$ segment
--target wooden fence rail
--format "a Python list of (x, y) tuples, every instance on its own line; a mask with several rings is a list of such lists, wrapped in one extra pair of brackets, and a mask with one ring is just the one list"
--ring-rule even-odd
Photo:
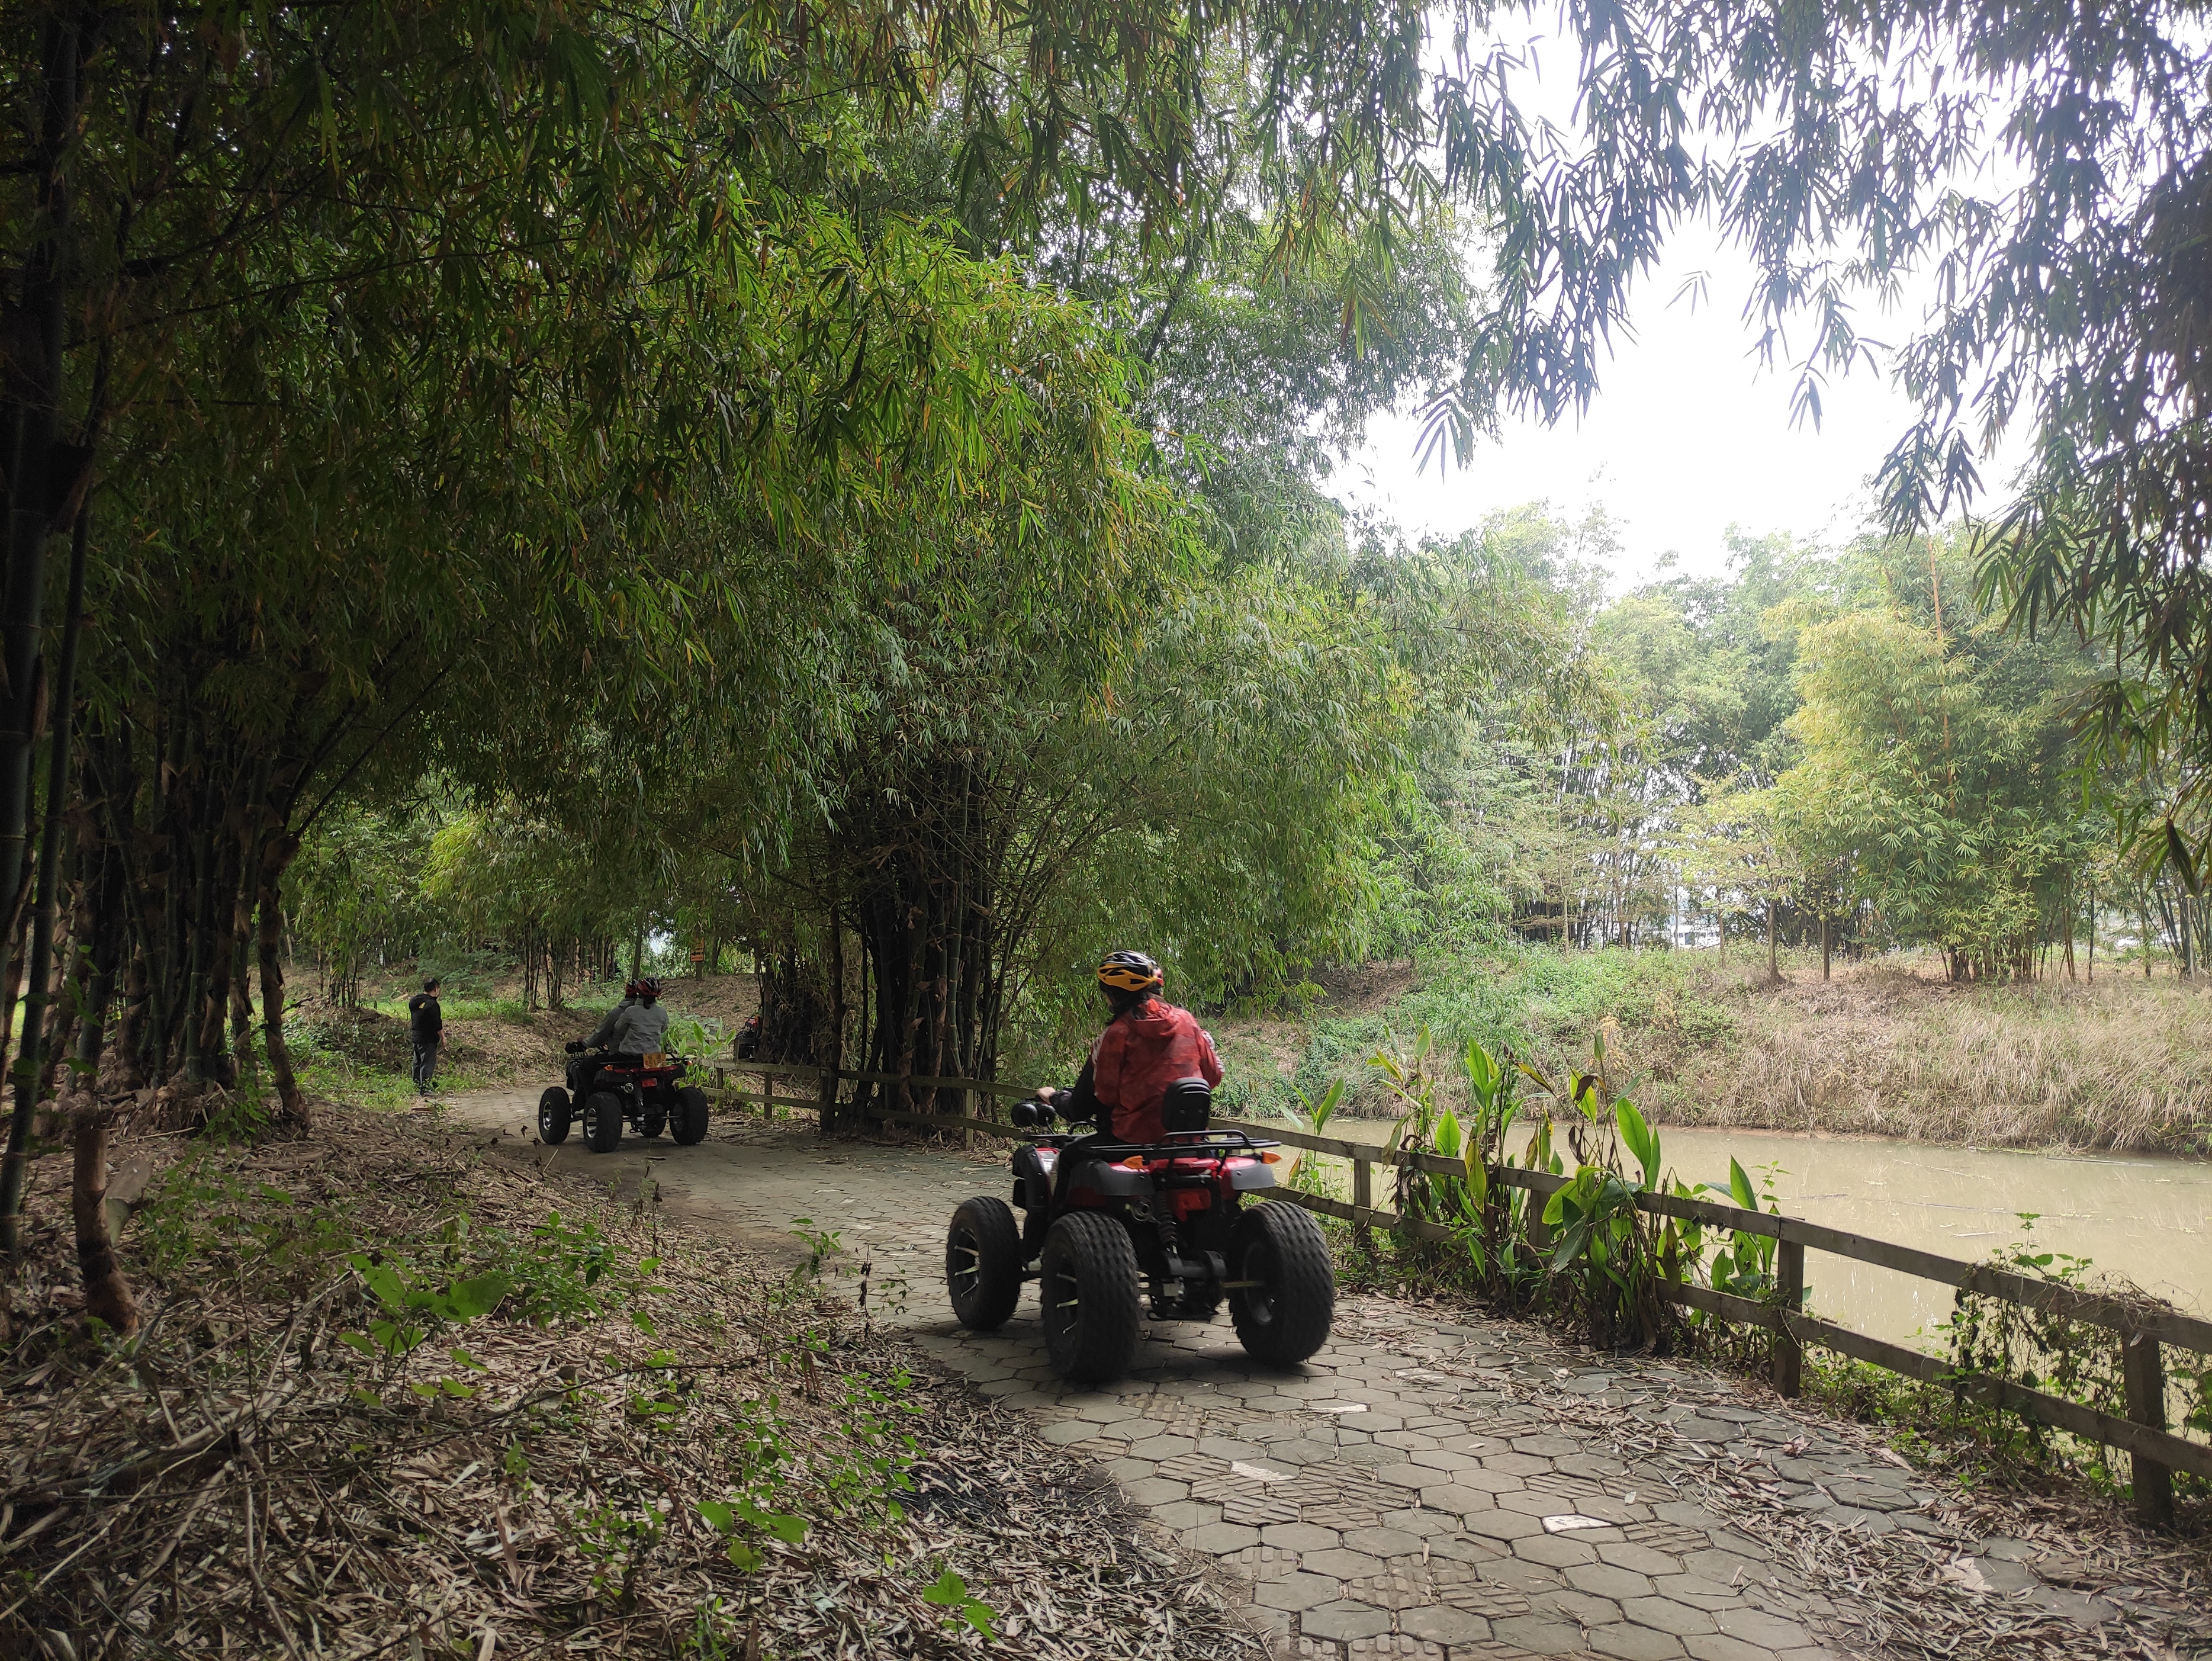
[[(1691, 1284), (1671, 1270), (1661, 1279), (1661, 1294), (1671, 1301), (1773, 1333), (1772, 1382), (1784, 1396), (1799, 1394), (1803, 1348), (1810, 1344), (1925, 1382), (2130, 1454), (2137, 1513), (2149, 1525), (2166, 1528), (2172, 1522), (2172, 1472), (2179, 1469), (2212, 1482), (2212, 1447), (2167, 1429), (2164, 1344), (2212, 1355), (2212, 1323), (2172, 1311), (2144, 1308), (2110, 1297), (1814, 1223), (1698, 1199), (1647, 1192), (1637, 1199), (1646, 1212), (1776, 1240), (1777, 1294), (1771, 1302), (1746, 1299)], [(1938, 1358), (1816, 1318), (1802, 1311), (1807, 1249), (1871, 1264), (2111, 1331), (2120, 1347), (2127, 1417), (2121, 1418), (2005, 1379), (1959, 1372)], [(1448, 1244), (1459, 1237), (1446, 1226), (1376, 1207), (1373, 1169), (1378, 1165), (1464, 1176), (1462, 1160), (1311, 1134), (1291, 1129), (1229, 1121), (1222, 1125), (1351, 1162), (1352, 1201), (1285, 1189), (1277, 1196), (1355, 1225)], [(837, 1069), (836, 1080), (1019, 1098), (1035, 1094), (1033, 1088), (984, 1081), (917, 1078)], [(871, 1109), (874, 1119), (1007, 1137), (1030, 1134), (990, 1118)], [(793, 1063), (739, 1062), (716, 1067), (715, 1085), (726, 1091), (723, 1071), (765, 1074), (763, 1110), (774, 1114), (777, 1078), (827, 1079), (830, 1069)], [(1527, 1189), (1540, 1202), (1570, 1179), (1547, 1172), (1502, 1165), (1489, 1171), (1492, 1186)], [(785, 1105), (818, 1111), (820, 1100), (791, 1097)], [(1542, 1244), (1542, 1225), (1532, 1223), (1532, 1244)]]

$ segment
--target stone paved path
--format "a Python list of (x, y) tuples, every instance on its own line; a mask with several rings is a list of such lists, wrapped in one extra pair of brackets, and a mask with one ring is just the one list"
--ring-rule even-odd
[[(1154, 1517), (1249, 1588), (1250, 1612), (1283, 1656), (1463, 1661), (1596, 1655), (1626, 1661), (1814, 1661), (1845, 1653), (1853, 1616), (1813, 1591), (1787, 1542), (1753, 1537), (1703, 1501), (1684, 1469), (1701, 1459), (1753, 1462), (1788, 1505), (1857, 1532), (1948, 1532), (1920, 1478), (1774, 1409), (1735, 1382), (1662, 1362), (1596, 1361), (1519, 1325), (1459, 1325), (1392, 1298), (1343, 1299), (1334, 1339), (1310, 1365), (1288, 1374), (1251, 1365), (1226, 1320), (1152, 1327), (1128, 1378), (1100, 1390), (1063, 1388), (1047, 1367), (1032, 1297), (1000, 1334), (968, 1335), (951, 1321), (941, 1278), (942, 1229), (958, 1199), (1006, 1186), (998, 1161), (865, 1145), (822, 1146), (807, 1129), (753, 1123), (687, 1150), (627, 1140), (618, 1153), (593, 1159), (575, 1141), (537, 1156), (631, 1180), (648, 1168), (663, 1188), (672, 1222), (690, 1219), (784, 1244), (797, 1218), (838, 1234), (848, 1250), (835, 1261), (850, 1280), (867, 1265), (871, 1308), (989, 1394), (1037, 1416), (1039, 1441), (1102, 1463)], [(1962, 1560), (1994, 1590), (2093, 1625), (2106, 1609), (2046, 1586), (1999, 1550)], [(517, 1131), (535, 1096), (484, 1092), (455, 1100), (458, 1116)]]

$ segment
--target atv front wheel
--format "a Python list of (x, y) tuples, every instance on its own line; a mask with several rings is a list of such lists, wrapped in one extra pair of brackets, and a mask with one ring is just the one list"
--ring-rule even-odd
[(558, 1146), (566, 1141), (572, 1123), (572, 1106), (568, 1092), (562, 1086), (549, 1086), (542, 1094), (538, 1108), (538, 1123), (540, 1141), (547, 1146)]
[(957, 1208), (949, 1230), (945, 1251), (946, 1280), (955, 1317), (967, 1329), (981, 1332), (995, 1331), (1011, 1317), (1019, 1299), (1023, 1257), (1019, 1233), (1008, 1205), (994, 1196), (969, 1199)]
[(673, 1139), (680, 1146), (693, 1146), (704, 1139), (708, 1127), (709, 1108), (704, 1092), (695, 1086), (685, 1086), (678, 1091), (671, 1119)]
[(638, 1134), (645, 1139), (657, 1139), (666, 1128), (669, 1116), (665, 1109), (653, 1105), (641, 1112), (637, 1127)]
[(1049, 1360), (1060, 1378), (1079, 1384), (1103, 1384), (1125, 1372), (1134, 1354), (1141, 1317), (1138, 1263), (1127, 1229), (1115, 1218), (1093, 1212), (1073, 1212), (1052, 1225), (1042, 1254), (1039, 1281), (1042, 1317)]
[(1288, 1202), (1262, 1204), (1242, 1214), (1231, 1237), (1229, 1303), (1235, 1328), (1242, 1346), (1256, 1360), (1274, 1366), (1292, 1366), (1311, 1357), (1328, 1339), (1333, 1320), (1334, 1293), (1333, 1267), (1327, 1241), (1310, 1214)]
[(614, 1151), (619, 1144), (623, 1127), (621, 1098), (611, 1092), (597, 1090), (587, 1098), (584, 1106), (583, 1126), (586, 1145), (594, 1154)]

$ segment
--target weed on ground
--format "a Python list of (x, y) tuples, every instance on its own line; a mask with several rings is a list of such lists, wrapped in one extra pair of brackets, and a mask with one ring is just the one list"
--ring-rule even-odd
[(1140, 1524), (1110, 1484), (1035, 1449), (1009, 1416), (828, 1296), (811, 1278), (771, 1274), (746, 1255), (661, 1230), (653, 1187), (635, 1166), (619, 1189), (553, 1187), (522, 1146), (364, 1113), (327, 1110), (307, 1139), (224, 1147), (182, 1140), (122, 1241), (147, 1311), (140, 1335), (118, 1344), (76, 1314), (59, 1159), (40, 1159), (32, 1248), (0, 1376), (0, 1654), (479, 1656), (570, 1651), (657, 1657), (945, 1656), (981, 1652), (993, 1634), (1039, 1657), (1249, 1657), (1259, 1646), (1170, 1540)]

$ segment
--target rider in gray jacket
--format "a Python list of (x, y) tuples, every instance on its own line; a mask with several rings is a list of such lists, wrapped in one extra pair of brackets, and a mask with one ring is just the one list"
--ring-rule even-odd
[(580, 1047), (586, 1049), (603, 1049), (611, 1046), (623, 1014), (636, 1004), (639, 998), (639, 983), (633, 979), (625, 983), (623, 997), (606, 1014), (594, 1031), (580, 1041)]
[(588, 1089), (600, 1066), (600, 1058), (593, 1053), (610, 1049), (624, 1056), (640, 1056), (664, 1050), (671, 1013), (658, 1002), (661, 988), (658, 979), (648, 977), (625, 987), (629, 995), (614, 1007), (589, 1037), (568, 1045), (571, 1058), (568, 1068), (568, 1087), (579, 1097)]
[(639, 1001), (617, 1012), (611, 1020), (614, 1029), (610, 1037), (616, 1052), (626, 1056), (640, 1056), (663, 1051), (671, 1013), (658, 1002), (660, 988), (658, 979), (647, 978), (639, 983)]

